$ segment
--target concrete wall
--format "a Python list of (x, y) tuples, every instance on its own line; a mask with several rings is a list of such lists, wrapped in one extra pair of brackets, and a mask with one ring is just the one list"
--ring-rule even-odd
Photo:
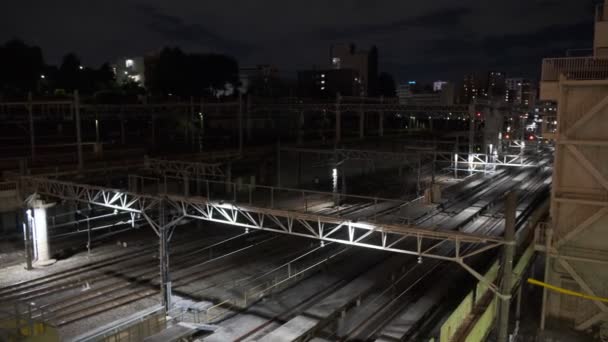
[[(608, 262), (608, 210), (605, 209), (608, 204), (608, 144), (608, 100), (608, 81), (561, 81), (558, 114), (557, 149), (555, 158), (551, 212), (552, 214), (553, 242), (558, 254), (565, 258), (551, 260), (548, 282), (560, 287), (597, 296), (608, 297), (608, 278), (607, 265), (581, 261), (575, 261), (564, 257), (588, 258)], [(594, 319), (600, 311), (599, 305), (593, 301), (554, 293), (549, 293), (547, 312), (550, 317), (568, 321), (580, 330), (602, 322)], [(608, 317), (604, 315), (604, 323)]]

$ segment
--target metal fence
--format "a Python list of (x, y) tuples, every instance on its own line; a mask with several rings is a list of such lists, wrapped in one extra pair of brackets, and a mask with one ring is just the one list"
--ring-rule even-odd
[(566, 58), (548, 58), (543, 60), (541, 81), (558, 81), (561, 75), (567, 79), (572, 80), (599, 80), (608, 79), (608, 58), (586, 57), (568, 57)]

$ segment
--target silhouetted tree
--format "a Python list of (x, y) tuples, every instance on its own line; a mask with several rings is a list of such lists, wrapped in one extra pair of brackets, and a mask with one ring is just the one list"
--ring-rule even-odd
[(155, 95), (166, 96), (170, 94), (183, 97), (209, 95), (213, 94), (214, 90), (224, 89), (227, 82), (238, 87), (238, 63), (232, 58), (224, 55), (214, 54), (186, 54), (178, 48), (164, 48), (156, 58), (148, 58), (146, 77), (146, 86)]
[(29, 91), (38, 91), (41, 76), (45, 66), (41, 50), (38, 46), (27, 46), (23, 41), (14, 39), (0, 46), (0, 92), (12, 95), (23, 94)]
[(395, 82), (392, 76), (385, 72), (383, 72), (379, 74), (378, 81), (378, 85), (379, 95), (387, 97), (396, 97), (396, 87)]
[(368, 60), (368, 95), (374, 97), (381, 95), (379, 92), (378, 65), (378, 61), (379, 57), (378, 54), (378, 50), (376, 46), (372, 46), (370, 50), (369, 49)]
[(82, 76), (81, 77), (82, 71), (80, 70), (81, 64), (80, 60), (77, 55), (73, 53), (69, 53), (63, 57), (62, 62), (59, 68), (57, 83), (58, 87), (70, 92), (79, 88), (80, 88), (81, 84)]

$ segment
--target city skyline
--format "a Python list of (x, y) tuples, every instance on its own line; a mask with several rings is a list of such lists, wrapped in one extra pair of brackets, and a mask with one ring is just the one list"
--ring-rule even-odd
[[(583, 7), (578, 0), (521, 1), (506, 3), (463, 1), (456, 5), (447, 1), (435, 1), (431, 4), (419, 3), (400, 3), (392, 1), (368, 2), (359, 1), (327, 3), (316, 1), (305, 4), (283, 4), (279, 2), (252, 5), (238, 2), (205, 4), (183, 1), (177, 4), (164, 4), (157, 2), (142, 3), (126, 1), (110, 6), (106, 3), (65, 1), (69, 5), (57, 10), (56, 4), (34, 1), (10, 3), (0, 16), (0, 41), (18, 38), (41, 47), (48, 64), (58, 64), (64, 54), (75, 51), (82, 59), (84, 64), (93, 66), (125, 56), (139, 56), (166, 46), (181, 46), (185, 51), (225, 53), (236, 57), (242, 67), (260, 64), (275, 64), (285, 76), (294, 77), (296, 70), (327, 62), (330, 44), (351, 42), (364, 49), (374, 45), (379, 47), (380, 70), (393, 74), (398, 82), (410, 79), (432, 80), (442, 78), (457, 80), (466, 72), (487, 69), (500, 69), (512, 75), (537, 78), (541, 57), (562, 54), (568, 50), (591, 47), (590, 33), (593, 27), (594, 1), (588, 0)], [(28, 16), (28, 21), (16, 20)]]

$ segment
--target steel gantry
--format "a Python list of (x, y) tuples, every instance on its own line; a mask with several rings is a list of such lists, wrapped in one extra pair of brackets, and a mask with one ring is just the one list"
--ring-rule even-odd
[[(357, 221), (344, 218), (294, 210), (273, 209), (220, 200), (214, 201), (205, 197), (172, 195), (149, 195), (95, 186), (36, 177), (22, 177), (23, 191), (50, 197), (86, 203), (140, 215), (147, 221), (161, 240), (161, 259), (161, 270), (167, 269), (168, 257), (168, 245), (175, 227), (184, 219), (195, 219), (226, 224), (247, 229), (255, 229), (315, 239), (325, 242), (334, 242), (349, 245), (412, 255), (422, 258), (429, 258), (455, 262), (461, 265), (474, 276), (500, 295), (497, 287), (465, 263), (467, 258), (501, 247), (505, 244), (504, 238), (498, 237), (434, 229), (425, 229), (412, 225)], [(164, 293), (170, 293), (170, 281), (167, 274), (161, 273)], [(164, 295), (165, 304), (169, 303), (170, 297)], [(451, 252), (444, 253), (446, 245)]]
[(428, 150), (422, 149), (413, 151), (397, 152), (388, 152), (369, 150), (347, 149), (316, 149), (287, 147), (281, 146), (281, 151), (301, 153), (307, 153), (335, 155), (340, 161), (347, 160), (374, 160), (404, 162), (413, 162), (420, 155), (432, 158), (435, 162), (440, 163), (440, 162), (454, 164), (457, 169), (459, 164), (466, 164), (471, 171), (484, 171), (475, 168), (479, 166), (487, 166), (494, 167), (498, 166), (513, 167), (537, 167), (541, 165), (539, 162), (540, 156), (518, 155), (468, 153), (462, 153), (443, 151)]
[(198, 177), (204, 176), (214, 178), (223, 178), (227, 176), (223, 169), (223, 163), (196, 162), (176, 160), (146, 158), (144, 162), (144, 168), (160, 174), (173, 174), (179, 177), (191, 176)]

